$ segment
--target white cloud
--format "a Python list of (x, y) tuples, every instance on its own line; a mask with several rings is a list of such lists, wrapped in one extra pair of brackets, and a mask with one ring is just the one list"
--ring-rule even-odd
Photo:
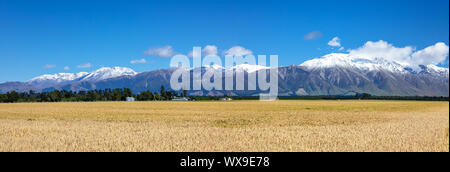
[(449, 54), (449, 46), (442, 42), (439, 42), (434, 45), (425, 48), (421, 50), (417, 51), (411, 46), (397, 47), (385, 41), (381, 40), (376, 42), (369, 41), (359, 48), (351, 50), (349, 50), (350, 55), (358, 57), (371, 59), (378, 58), (383, 58), (389, 61), (394, 61), (403, 65), (411, 67), (416, 68), (420, 65), (430, 65), (428, 64), (437, 65), (445, 62)]
[(204, 54), (204, 56), (216, 55), (218, 54), (218, 50), (216, 46), (212, 45), (208, 45), (204, 47), (202, 51), (202, 54)]
[(163, 47), (159, 47), (149, 48), (148, 50), (144, 51), (144, 54), (148, 56), (154, 56), (163, 58), (167, 58), (172, 56), (176, 54), (175, 53), (172, 47), (173, 46), (165, 46)]
[(70, 70), (70, 67), (69, 66), (65, 66), (64, 69), (65, 70)]
[(410, 56), (414, 50), (414, 48), (410, 46), (408, 46), (401, 48), (396, 47), (383, 40), (381, 40), (377, 42), (368, 41), (361, 47), (353, 50), (349, 50), (350, 55), (359, 57), (364, 58), (372, 59), (377, 58), (384, 58), (390, 61), (394, 61), (398, 62), (402, 64), (410, 64)]
[(428, 64), (432, 64), (436, 65), (437, 64), (441, 64), (445, 63), (446, 60), (449, 55), (449, 46), (442, 42), (439, 42), (434, 45), (427, 47), (424, 49), (413, 53), (412, 55), (411, 62), (417, 64), (417, 65), (422, 64), (426, 65)]
[(334, 37), (333, 39), (328, 42), (329, 47), (330, 46), (337, 47), (341, 47), (340, 38), (338, 37)]
[(131, 60), (130, 63), (133, 64), (138, 64), (147, 63), (146, 59), (142, 58), (144, 59)]
[(341, 44), (341, 39), (338, 37), (334, 37), (333, 39), (328, 42), (328, 45), (333, 47), (337, 47), (339, 51), (343, 51), (344, 49), (344, 48)]
[(45, 69), (55, 68), (56, 66), (57, 65), (50, 64), (46, 64), (42, 67)]
[(77, 66), (77, 68), (91, 68), (92, 66), (92, 64), (90, 63), (85, 63), (87, 64), (82, 64)]
[(235, 46), (229, 49), (224, 52), (225, 54), (226, 55), (237, 56), (241, 56), (250, 55), (254, 53), (250, 50), (244, 48), (244, 47), (239, 46)]
[(312, 40), (318, 38), (322, 36), (322, 33), (319, 31), (315, 31), (311, 32), (305, 35), (304, 38), (306, 40)]
[[(205, 57), (208, 56), (212, 55), (216, 55), (218, 54), (218, 50), (217, 46), (212, 45), (209, 45), (205, 46), (203, 49), (202, 47), (202, 52), (201, 56)], [(193, 53), (194, 52), (190, 51), (187, 56), (189, 57), (193, 57)]]

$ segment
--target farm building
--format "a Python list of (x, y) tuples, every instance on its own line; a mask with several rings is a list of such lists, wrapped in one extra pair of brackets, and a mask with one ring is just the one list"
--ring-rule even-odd
[(189, 101), (189, 99), (184, 97), (180, 98), (175, 98), (171, 100), (173, 101)]
[(126, 101), (129, 102), (134, 102), (135, 100), (135, 98), (133, 97), (126, 97)]
[(221, 98), (220, 101), (231, 101), (233, 99), (229, 97), (224, 97), (226, 98)]

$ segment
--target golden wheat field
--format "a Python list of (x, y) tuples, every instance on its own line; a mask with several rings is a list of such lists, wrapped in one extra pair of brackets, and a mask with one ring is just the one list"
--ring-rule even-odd
[(0, 104), (0, 151), (196, 151), (444, 151), (449, 152), (449, 102), (403, 101), (330, 101), (318, 100), (308, 101), (286, 100), (273, 102), (245, 101), (216, 102), (212, 101), (198, 102), (129, 102), (31, 103)]

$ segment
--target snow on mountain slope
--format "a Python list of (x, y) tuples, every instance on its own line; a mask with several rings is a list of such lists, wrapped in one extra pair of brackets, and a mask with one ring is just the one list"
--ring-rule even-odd
[(63, 81), (74, 80), (78, 78), (80, 78), (89, 74), (86, 72), (81, 72), (79, 73), (63, 73), (51, 74), (47, 74), (37, 77), (34, 78), (28, 81), (31, 82), (41, 81), (48, 80), (53, 80), (59, 82)]
[(249, 73), (252, 73), (259, 70), (264, 69), (269, 69), (269, 67), (259, 65), (243, 64), (237, 65), (230, 67), (226, 67), (226, 68), (219, 65), (213, 64), (215, 65), (204, 65), (204, 67), (209, 68), (211, 68), (215, 70), (224, 70), (222, 69), (229, 70), (235, 70), (237, 72), (241, 72), (245, 71)]
[(233, 69), (235, 69), (237, 71), (248, 71), (246, 72), (250, 73), (260, 70), (264, 69), (268, 69), (269, 67), (258, 65), (242, 64), (234, 66), (233, 65)]
[(422, 65), (420, 66), (422, 69), (421, 73), (432, 74), (430, 75), (441, 76), (447, 76), (448, 78), (449, 74), (449, 68), (438, 67), (438, 66), (430, 64), (431, 65), (425, 65), (427, 66)]
[(224, 69), (223, 66), (217, 65), (218, 64), (215, 64), (211, 65), (205, 65), (201, 66), (204, 68), (208, 68), (206, 69), (211, 68), (215, 70), (220, 70)]
[(329, 54), (322, 57), (306, 61), (299, 65), (310, 69), (330, 68), (333, 67), (341, 67), (354, 69), (358, 69), (365, 72), (377, 70), (384, 70), (396, 73), (409, 73), (408, 67), (393, 61), (389, 61), (383, 58), (376, 58), (372, 59), (355, 57), (348, 54), (338, 53), (332, 53), (334, 54)]
[(138, 74), (138, 73), (133, 70), (129, 68), (123, 67), (112, 67), (114, 68), (108, 67), (103, 67), (90, 73), (81, 79), (81, 81), (97, 81), (112, 78), (121, 76), (125, 76), (127, 75), (132, 76)]
[(74, 73), (66, 73), (48, 74), (33, 78), (27, 82), (28, 84), (39, 87), (43, 88), (45, 87), (49, 87), (60, 84), (65, 84), (76, 81), (98, 81), (111, 78), (128, 75), (131, 76), (138, 74), (138, 73), (129, 68), (123, 67), (104, 67), (90, 73), (86, 72)]

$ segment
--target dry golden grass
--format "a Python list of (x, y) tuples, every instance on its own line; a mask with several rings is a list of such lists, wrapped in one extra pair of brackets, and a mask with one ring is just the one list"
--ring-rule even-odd
[(106, 102), (84, 103), (32, 103), (0, 104), (0, 151), (440, 151), (449, 152), (449, 102), (399, 101), (277, 101), (271, 102), (249, 101), (232, 101), (230, 102)]

